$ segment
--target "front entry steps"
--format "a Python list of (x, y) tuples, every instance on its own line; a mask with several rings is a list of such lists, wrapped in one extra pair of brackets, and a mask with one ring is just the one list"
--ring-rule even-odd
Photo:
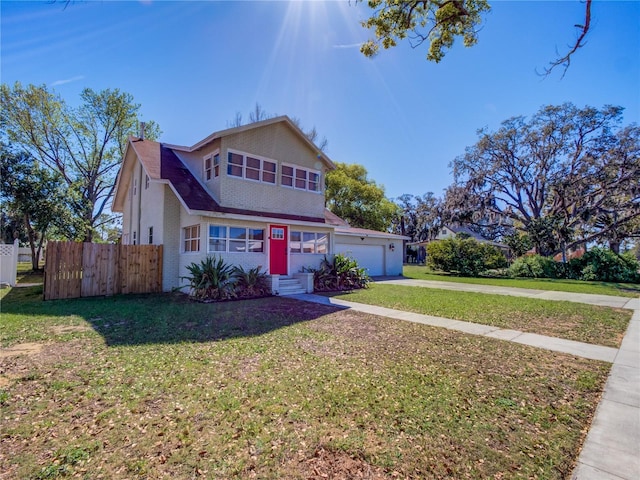
[(279, 282), (279, 296), (285, 296), (306, 293), (306, 291), (300, 279), (296, 278), (286, 277), (280, 277)]
[(272, 274), (268, 276), (269, 282), (271, 287), (271, 291), (273, 295), (287, 296), (305, 293), (313, 293), (314, 289), (314, 274), (311, 272), (299, 272), (292, 275), (284, 275)]

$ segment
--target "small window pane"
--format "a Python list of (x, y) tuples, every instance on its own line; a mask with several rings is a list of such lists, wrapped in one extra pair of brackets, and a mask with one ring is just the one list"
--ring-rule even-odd
[(244, 228), (230, 227), (230, 229), (229, 238), (238, 240), (247, 238), (246, 237), (246, 232), (247, 234), (246, 228)]
[(317, 235), (316, 247), (317, 253), (322, 254), (327, 254), (328, 252), (328, 238), (327, 234), (323, 234), (319, 233)]
[(228, 175), (241, 177), (242, 175), (242, 167), (229, 164), (228, 167)]
[(293, 231), (291, 232), (290, 243), (290, 249), (291, 253), (301, 253), (301, 232)]
[(212, 225), (210, 226), (209, 227), (209, 236), (215, 238), (226, 238), (226, 231), (227, 227), (225, 226), (220, 226)]
[(264, 230), (260, 229), (249, 229), (249, 237), (247, 237), (251, 240), (263, 240), (264, 238)]
[(249, 247), (249, 251), (253, 253), (259, 253), (264, 251), (264, 242), (262, 241), (256, 241), (250, 240), (248, 243)]
[(260, 174), (259, 170), (255, 170), (248, 167), (247, 166), (246, 173), (246, 178), (254, 180), (259, 180), (260, 178)]
[(305, 232), (303, 232), (303, 253), (315, 253), (315, 233)]
[(253, 168), (256, 169), (260, 169), (260, 160), (255, 158), (249, 157), (247, 157), (247, 167)]
[(230, 240), (229, 243), (229, 252), (245, 252), (246, 250), (246, 243), (244, 240), (240, 241), (234, 240)]
[(243, 164), (243, 156), (239, 154), (233, 153), (229, 153), (229, 163), (242, 166)]
[(275, 173), (276, 171), (276, 164), (272, 162), (266, 161), (262, 162), (264, 163), (263, 170), (266, 172), (270, 172)]
[(209, 252), (225, 252), (226, 250), (226, 240), (222, 239), (209, 239)]

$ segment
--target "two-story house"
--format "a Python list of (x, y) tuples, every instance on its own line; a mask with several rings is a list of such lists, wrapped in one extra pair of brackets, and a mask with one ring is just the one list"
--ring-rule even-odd
[(324, 256), (343, 253), (353, 256), (373, 275), (396, 275), (402, 272), (402, 237), (387, 233), (354, 228), (325, 209), (324, 188), (326, 172), (334, 168), (333, 162), (311, 142), (287, 116), (276, 118), (214, 133), (191, 147), (164, 144), (142, 138), (130, 138), (117, 180), (112, 210), (123, 214), (123, 244), (163, 244), (163, 287), (165, 291), (183, 285), (188, 265), (211, 255), (221, 255), (228, 264), (250, 268), (260, 265), (268, 274), (286, 277), (301, 271), (303, 267), (317, 267)]

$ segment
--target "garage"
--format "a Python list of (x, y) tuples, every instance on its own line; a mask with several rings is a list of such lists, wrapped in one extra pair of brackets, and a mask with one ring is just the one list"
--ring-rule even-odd
[(379, 276), (385, 274), (384, 263), (384, 246), (380, 245), (366, 245), (344, 244), (336, 244), (336, 252), (353, 258), (357, 261), (359, 266), (367, 269), (368, 274), (371, 276)]

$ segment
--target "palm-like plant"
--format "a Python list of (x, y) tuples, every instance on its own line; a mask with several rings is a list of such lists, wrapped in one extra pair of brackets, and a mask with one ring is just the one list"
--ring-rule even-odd
[(222, 300), (236, 297), (235, 288), (235, 278), (233, 275), (233, 268), (225, 263), (222, 257), (218, 257), (214, 256), (203, 259), (200, 264), (192, 263), (186, 267), (191, 275), (183, 278), (188, 280), (192, 295), (203, 300)]
[(261, 271), (262, 266), (259, 266), (246, 270), (241, 266), (236, 266), (233, 270), (233, 275), (236, 281), (236, 288), (240, 297), (252, 297), (269, 295), (270, 291), (267, 274)]

